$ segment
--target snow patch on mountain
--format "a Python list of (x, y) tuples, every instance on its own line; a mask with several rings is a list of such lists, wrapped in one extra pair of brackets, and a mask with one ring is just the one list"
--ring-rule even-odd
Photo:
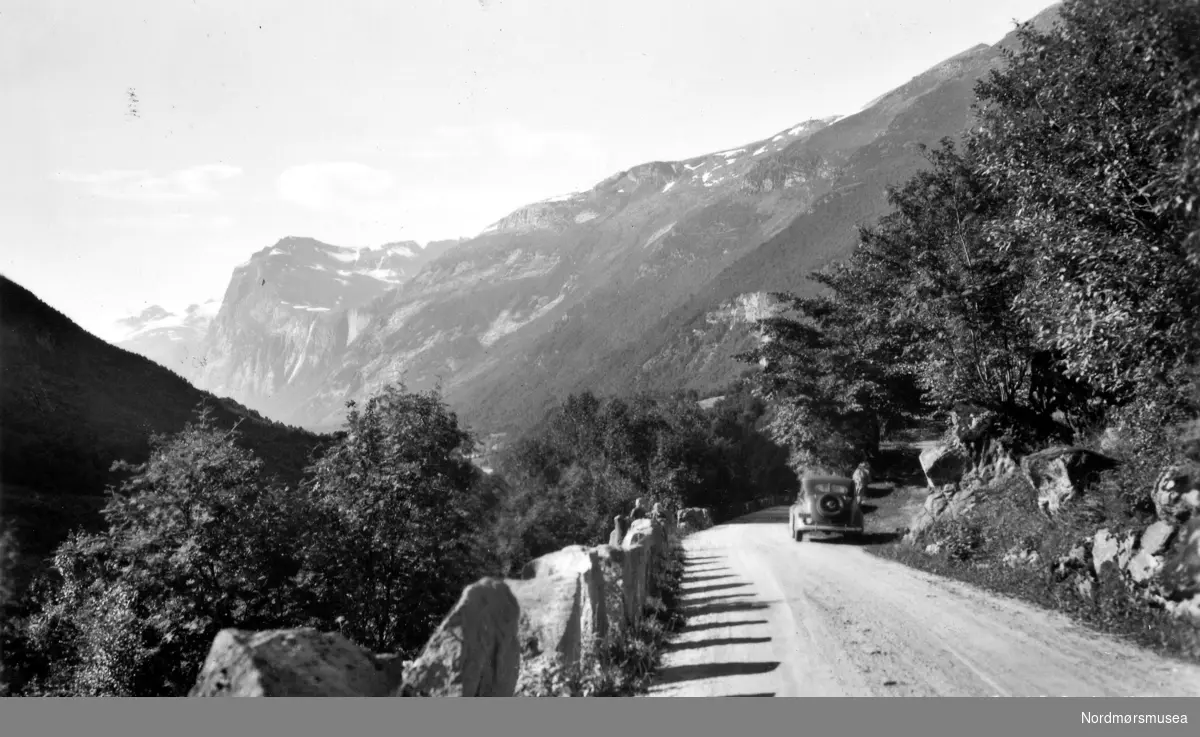
[(337, 249), (339, 250), (330, 251), (329, 255), (339, 261), (346, 263), (354, 263), (358, 261), (361, 255), (359, 251), (354, 249)]
[(492, 345), (505, 336), (512, 333), (542, 317), (563, 301), (566, 295), (561, 292), (557, 297), (530, 312), (526, 318), (520, 319), (510, 310), (506, 309), (501, 312), (482, 335), (478, 337), (479, 342), (486, 347)]
[(671, 223), (661, 228), (652, 235), (651, 236), (644, 245), (643, 248), (648, 248), (670, 232), (675, 226), (676, 222), (671, 222)]

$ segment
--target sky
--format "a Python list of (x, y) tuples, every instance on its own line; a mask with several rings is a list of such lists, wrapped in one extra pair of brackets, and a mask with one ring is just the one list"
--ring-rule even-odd
[(234, 267), (284, 236), (307, 236), (348, 247), (471, 236), (523, 204), (590, 187), (612, 174), (647, 161), (684, 159), (754, 141), (811, 118), (848, 114), (946, 58), (980, 43), (994, 43), (1052, 0), (516, 0), (346, 0), (336, 3), (305, 0), (0, 0), (0, 270), (96, 335), (110, 337), (114, 321), (156, 303), (172, 310), (222, 296)]

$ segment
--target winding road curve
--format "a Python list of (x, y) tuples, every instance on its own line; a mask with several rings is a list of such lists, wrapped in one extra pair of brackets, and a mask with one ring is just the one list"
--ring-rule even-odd
[(789, 538), (786, 506), (766, 509), (690, 536), (684, 542), (688, 561), (683, 585), (686, 626), (667, 650), (650, 696), (1200, 696), (1200, 668), (1168, 660), (1115, 639), (1095, 634), (1062, 616), (873, 556), (857, 545), (817, 539), (798, 543)]

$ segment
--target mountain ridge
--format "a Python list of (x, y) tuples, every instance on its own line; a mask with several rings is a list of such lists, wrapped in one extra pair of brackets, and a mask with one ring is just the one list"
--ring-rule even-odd
[[(373, 292), (311, 302), (312, 285), (299, 290), (307, 301), (285, 298), (287, 289), (330, 269), (300, 268), (275, 273), (285, 284), (272, 291), (270, 273), (234, 273), (219, 315), (209, 329), (197, 383), (274, 416), (314, 429), (338, 427), (346, 403), (395, 380), (417, 389), (441, 385), (454, 407), (484, 432), (517, 430), (568, 391), (691, 388), (715, 391), (747, 370), (728, 358), (753, 342), (748, 314), (763, 307), (766, 292), (811, 290), (808, 273), (850, 252), (858, 226), (886, 212), (886, 190), (924, 166), (919, 147), (958, 135), (970, 124), (973, 84), (999, 62), (1012, 34), (995, 44), (977, 44), (914, 76), (852, 114), (809, 120), (744, 145), (675, 161), (650, 161), (616, 172), (586, 190), (550, 197), (518, 208), (399, 278), (380, 282)], [(1053, 17), (1053, 6), (1033, 20), (1039, 24)], [(255, 253), (261, 266), (273, 247)]]

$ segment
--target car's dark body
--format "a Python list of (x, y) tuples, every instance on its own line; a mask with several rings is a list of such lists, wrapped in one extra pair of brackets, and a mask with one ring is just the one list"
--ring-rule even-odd
[(789, 526), (792, 537), (797, 541), (802, 541), (805, 534), (814, 532), (837, 533), (857, 537), (864, 533), (864, 518), (861, 504), (853, 479), (835, 476), (817, 476), (802, 478), (800, 492), (795, 503), (789, 508)]

